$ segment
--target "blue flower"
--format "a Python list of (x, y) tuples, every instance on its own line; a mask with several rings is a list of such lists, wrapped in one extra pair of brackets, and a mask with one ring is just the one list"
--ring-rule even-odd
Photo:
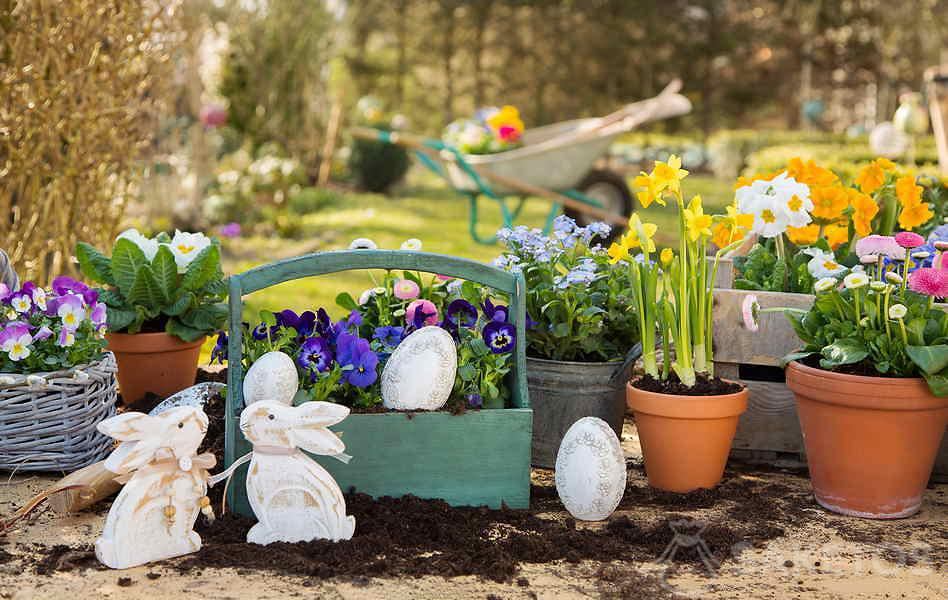
[(573, 233), (576, 229), (576, 221), (570, 217), (564, 214), (561, 214), (554, 219), (553, 224), (553, 231), (569, 234)]
[(929, 234), (928, 239), (928, 243), (932, 244), (937, 241), (948, 241), (948, 224), (943, 224), (936, 228)]
[(488, 347), (493, 353), (498, 354), (509, 352), (514, 349), (516, 338), (516, 334), (514, 326), (508, 323), (493, 320), (483, 328), (483, 338)]
[(474, 408), (481, 408), (483, 404), (483, 400), (480, 394), (474, 393), (466, 395), (466, 397), (469, 407)]
[(252, 337), (256, 340), (266, 340), (268, 337), (268, 327), (265, 322), (261, 322), (261, 323), (252, 329), (251, 333)]
[(449, 304), (445, 311), (446, 320), (454, 324), (466, 327), (472, 327), (476, 324), (478, 317), (477, 309), (469, 302), (463, 299), (456, 299)]
[[(351, 335), (354, 339), (348, 346), (348, 356), (344, 366), (352, 367), (345, 372), (345, 378), (348, 383), (356, 387), (363, 388), (373, 384), (377, 379), (377, 367), (380, 359), (370, 348), (369, 341)], [(340, 334), (341, 337), (349, 334)]]
[(337, 327), (332, 322), (328, 314), (324, 308), (319, 308), (317, 312), (314, 329), (317, 334), (330, 340), (335, 340), (335, 339), (339, 332)]
[(507, 306), (501, 305), (494, 305), (489, 298), (487, 299), (482, 306), (483, 311), (488, 320), (501, 322), (505, 322), (509, 320), (509, 311)]
[(296, 330), (300, 337), (306, 337), (312, 334), (315, 328), (316, 316), (312, 311), (306, 311), (299, 315), (290, 309), (287, 309), (275, 314), (277, 325), (280, 326), (292, 328)]
[(401, 342), (404, 337), (405, 330), (404, 327), (396, 326), (382, 326), (376, 328), (372, 337), (386, 346), (390, 348), (394, 348)]
[(318, 337), (312, 337), (306, 339), (301, 346), (299, 354), (297, 358), (297, 363), (301, 368), (310, 372), (312, 377), (316, 372), (324, 372), (330, 368), (333, 358), (332, 351), (328, 342), (324, 338)]
[(539, 322), (535, 321), (531, 316), (529, 312), (526, 313), (525, 325), (528, 330), (531, 330), (535, 328), (539, 325)]
[(594, 238), (606, 239), (611, 232), (612, 227), (603, 222), (594, 222), (584, 228), (580, 234), (587, 247)]
[(209, 363), (212, 364), (216, 361), (220, 364), (224, 363), (228, 356), (228, 337), (226, 331), (220, 331), (214, 348), (212, 350)]
[(345, 332), (340, 332), (336, 340), (336, 359), (339, 364), (345, 366), (353, 363), (354, 347), (359, 339), (358, 336)]

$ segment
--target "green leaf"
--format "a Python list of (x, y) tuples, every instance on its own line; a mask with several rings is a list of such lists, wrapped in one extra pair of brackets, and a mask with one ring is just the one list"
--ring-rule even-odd
[(112, 271), (111, 260), (92, 246), (84, 242), (78, 242), (76, 249), (76, 254), (82, 274), (87, 278), (99, 283), (110, 285), (114, 285)]
[(216, 244), (212, 244), (201, 251), (193, 260), (189, 265), (181, 281), (181, 286), (189, 291), (200, 292), (209, 283), (214, 279), (219, 277), (221, 273), (220, 268), (220, 258), (218, 246)]
[(122, 295), (115, 290), (106, 289), (99, 292), (99, 300), (104, 303), (110, 308), (122, 308), (126, 307), (127, 301)]
[(925, 375), (925, 378), (930, 390), (935, 396), (942, 397), (948, 396), (948, 376), (944, 372), (939, 374), (929, 375)]
[(203, 331), (186, 325), (176, 318), (173, 318), (168, 320), (166, 327), (166, 332), (179, 338), (186, 342), (192, 342), (207, 334)]
[(151, 266), (158, 288), (161, 294), (163, 304), (171, 303), (175, 297), (178, 280), (177, 266), (172, 252), (169, 247), (165, 245), (161, 245), (152, 261)]
[(219, 304), (211, 304), (198, 307), (183, 314), (179, 319), (183, 324), (191, 328), (203, 331), (205, 333), (211, 333), (220, 329), (227, 317), (228, 313), (226, 306)]
[(810, 356), (814, 354), (814, 352), (802, 351), (790, 353), (781, 358), (780, 363), (781, 367), (785, 368), (790, 362), (797, 361)]
[(138, 270), (134, 281), (127, 295), (128, 301), (135, 305), (140, 305), (148, 309), (155, 309), (161, 306), (163, 302), (163, 298), (154, 274), (150, 266), (146, 264)]
[(118, 332), (124, 329), (134, 322), (138, 316), (137, 310), (117, 309), (109, 307), (107, 310), (107, 322), (108, 330), (114, 332)]
[(349, 311), (358, 309), (360, 307), (357, 303), (349, 293), (344, 292), (337, 295), (335, 299), (336, 304), (342, 308)]
[(180, 316), (191, 307), (196, 300), (195, 295), (191, 292), (181, 290), (183, 291), (179, 291), (179, 296), (168, 306), (162, 311), (169, 316)]
[(462, 381), (471, 381), (475, 378), (477, 374), (477, 370), (474, 364), (469, 363), (461, 365), (458, 369), (458, 375)]
[(842, 365), (858, 363), (866, 358), (869, 353), (865, 346), (861, 341), (851, 338), (844, 338), (822, 348), (822, 356), (821, 365), (824, 368), (831, 368)]
[(914, 345), (910, 345), (906, 347), (906, 352), (911, 360), (927, 375), (934, 375), (948, 368), (948, 345), (920, 346)]
[(114, 246), (111, 264), (114, 281), (121, 292), (127, 299), (140, 269), (148, 265), (148, 261), (140, 248), (130, 240), (122, 238), (117, 240)]

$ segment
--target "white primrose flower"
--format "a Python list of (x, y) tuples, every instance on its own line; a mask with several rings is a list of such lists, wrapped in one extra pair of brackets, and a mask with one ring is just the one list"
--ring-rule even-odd
[(802, 227), (810, 223), (812, 219), (809, 213), (814, 207), (808, 186), (799, 182), (783, 173), (770, 180), (758, 180), (740, 188), (736, 192), (738, 212), (744, 214), (753, 214), (754, 220), (752, 231), (765, 238), (775, 237), (785, 232), (788, 226)]
[(206, 248), (211, 245), (212, 241), (204, 234), (199, 232), (195, 233), (183, 232), (176, 230), (175, 234), (169, 246), (174, 256), (179, 273), (184, 273), (191, 262)]
[(411, 238), (402, 243), (400, 247), (402, 250), (419, 251), (422, 249), (422, 241), (416, 238)]
[(870, 281), (869, 277), (864, 272), (853, 272), (846, 276), (843, 281), (844, 284), (847, 289), (857, 289), (868, 285)]
[(120, 233), (116, 239), (127, 239), (136, 245), (143, 253), (148, 261), (152, 260), (156, 254), (159, 248), (159, 244), (157, 240), (146, 237), (135, 228), (131, 228)]
[(890, 306), (888, 313), (889, 318), (897, 320), (905, 317), (908, 311), (907, 307), (900, 303)]
[(810, 247), (803, 250), (803, 253), (812, 257), (807, 264), (807, 269), (811, 276), (818, 278), (836, 277), (845, 273), (848, 269), (844, 266), (836, 262), (836, 258), (833, 252), (828, 252), (816, 247)]
[(838, 280), (833, 277), (822, 277), (814, 283), (814, 289), (817, 293), (821, 293), (829, 291), (835, 288), (838, 284)]

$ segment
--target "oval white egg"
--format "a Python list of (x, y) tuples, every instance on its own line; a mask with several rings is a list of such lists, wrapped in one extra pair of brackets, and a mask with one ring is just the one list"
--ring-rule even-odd
[(584, 417), (575, 422), (567, 431), (560, 444), (555, 463), (555, 481), (558, 494), (563, 505), (574, 518), (585, 521), (597, 521), (606, 519), (614, 512), (624, 493), (627, 475), (624, 456), (618, 437), (604, 420), (594, 417)]
[(292, 403), (293, 398), (299, 388), (299, 381), (296, 366), (292, 358), (283, 352), (271, 351), (260, 356), (251, 366), (245, 375), (243, 383), (243, 390), (244, 402), (248, 405), (254, 402), (265, 400), (277, 401), (288, 405)]
[(453, 388), (457, 371), (457, 351), (455, 343), (450, 334), (440, 327), (428, 326), (411, 333), (398, 345), (383, 369), (381, 384), (382, 403), (386, 408), (398, 410), (437, 410), (447, 402)]

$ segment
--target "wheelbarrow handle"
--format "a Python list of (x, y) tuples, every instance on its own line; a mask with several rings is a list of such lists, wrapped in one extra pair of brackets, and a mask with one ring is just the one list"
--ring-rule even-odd
[(406, 132), (395, 131), (395, 132), (363, 127), (354, 127), (349, 129), (349, 133), (356, 138), (383, 142), (418, 150), (422, 149), (431, 150), (430, 143), (440, 144), (440, 141), (430, 139), (419, 135)]

